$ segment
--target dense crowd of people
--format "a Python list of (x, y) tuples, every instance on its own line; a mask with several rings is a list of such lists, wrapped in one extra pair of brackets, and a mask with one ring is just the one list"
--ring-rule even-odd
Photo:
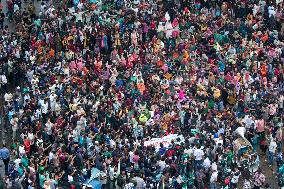
[[(282, 157), (284, 88), (284, 6), (283, 0), (139, 0), (77, 0), (45, 1), (41, 2), (38, 13), (33, 1), (7, 0), (7, 12), (1, 11), (0, 18), (0, 81), (3, 98), (4, 133), (12, 139), (5, 141), (0, 151), (0, 188), (46, 189), (65, 188), (77, 189), (86, 188), (124, 189), (177, 188), (215, 189), (224, 188), (276, 188), (284, 186), (284, 170)], [(268, 172), (277, 179), (277, 183), (269, 183)], [(5, 24), (5, 19), (13, 25), (13, 30)]]

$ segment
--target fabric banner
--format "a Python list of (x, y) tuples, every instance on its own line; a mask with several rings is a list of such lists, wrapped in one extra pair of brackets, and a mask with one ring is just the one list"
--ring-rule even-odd
[[(160, 138), (153, 138), (149, 140), (144, 142), (144, 146), (155, 146), (155, 148), (160, 148), (160, 143), (161, 143), (167, 148), (171, 143), (171, 141), (173, 141), (177, 144), (181, 143), (185, 141), (183, 136), (181, 135), (175, 134), (171, 134), (164, 137)], [(178, 141), (176, 140), (181, 139)]]

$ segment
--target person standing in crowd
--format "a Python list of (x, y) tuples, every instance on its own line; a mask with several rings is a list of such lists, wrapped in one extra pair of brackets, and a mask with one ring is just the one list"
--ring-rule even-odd
[(4, 164), (5, 169), (3, 170), (5, 170), (5, 174), (9, 173), (8, 172), (8, 167), (10, 160), (10, 152), (8, 148), (7, 149), (6, 145), (2, 145), (4, 146), (0, 149), (0, 160), (1, 158)]
[(263, 173), (262, 174), (261, 169), (260, 169), (254, 174), (253, 179), (254, 185), (254, 189), (259, 189), (264, 186), (265, 182), (265, 177)]

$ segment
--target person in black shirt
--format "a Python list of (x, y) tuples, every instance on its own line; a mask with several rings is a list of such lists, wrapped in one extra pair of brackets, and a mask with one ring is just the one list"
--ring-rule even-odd
[(2, 8), (0, 11), (0, 28), (3, 29), (4, 27), (5, 14), (2, 12)]

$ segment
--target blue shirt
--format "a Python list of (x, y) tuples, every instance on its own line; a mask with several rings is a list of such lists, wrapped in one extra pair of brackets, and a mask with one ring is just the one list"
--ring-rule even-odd
[(10, 156), (10, 153), (8, 149), (5, 147), (1, 149), (0, 150), (0, 158), (5, 159), (3, 160), (7, 160)]
[(13, 111), (9, 111), (8, 116), (9, 121), (13, 118), (14, 112)]

